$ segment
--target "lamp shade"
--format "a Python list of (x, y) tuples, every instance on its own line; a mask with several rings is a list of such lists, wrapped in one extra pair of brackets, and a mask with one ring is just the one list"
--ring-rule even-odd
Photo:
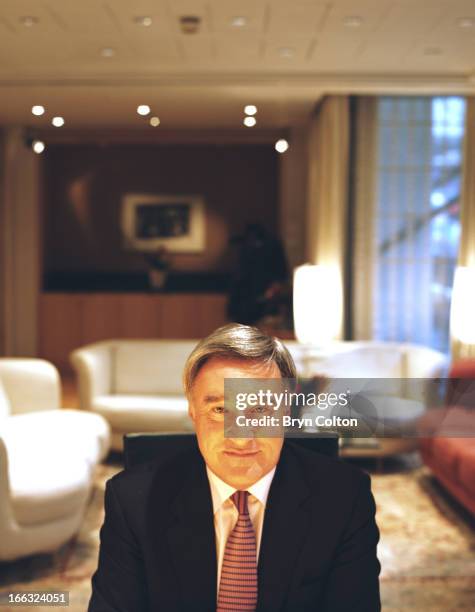
[(293, 308), (295, 335), (299, 342), (322, 346), (334, 340), (340, 334), (342, 314), (342, 296), (340, 275), (338, 269), (330, 266), (305, 264), (294, 269), (293, 290)]
[(465, 344), (475, 344), (475, 268), (471, 267), (458, 267), (455, 271), (451, 307), (450, 324), (452, 336)]

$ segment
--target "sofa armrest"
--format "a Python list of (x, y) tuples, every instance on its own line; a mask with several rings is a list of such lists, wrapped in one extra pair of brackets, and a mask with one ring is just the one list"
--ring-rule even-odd
[(6, 446), (0, 434), (0, 534), (3, 528), (4, 529), (11, 523), (13, 514), (10, 502), (9, 472), (8, 455)]
[(413, 399), (424, 402), (427, 407), (433, 407), (441, 404), (443, 398), (445, 386), (444, 378), (447, 374), (448, 360), (447, 356), (440, 352), (428, 347), (410, 344), (406, 344), (404, 354), (404, 381), (406, 392), (404, 396), (409, 399)]
[(406, 363), (406, 371), (405, 376), (409, 378), (423, 378), (442, 377), (447, 376), (447, 370), (449, 361), (446, 355), (438, 351), (428, 347), (413, 345), (406, 345), (405, 355)]
[(104, 343), (89, 345), (73, 351), (70, 356), (70, 360), (77, 374), (80, 405), (82, 409), (91, 410), (94, 398), (100, 395), (107, 395), (111, 393), (112, 385), (112, 345)]
[(19, 414), (29, 412), (56, 409), (60, 408), (61, 398), (60, 379), (57, 369), (49, 362), (41, 359), (27, 358), (0, 358), (0, 377), (10, 405), (11, 414)]

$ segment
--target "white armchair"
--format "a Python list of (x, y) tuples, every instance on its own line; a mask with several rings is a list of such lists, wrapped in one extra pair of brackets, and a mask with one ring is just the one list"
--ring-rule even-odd
[(38, 359), (2, 358), (0, 362), (0, 560), (9, 560), (35, 553), (53, 551), (73, 536), (79, 529), (92, 485), (94, 468), (106, 455), (110, 446), (110, 432), (107, 422), (98, 415), (60, 409), (60, 384), (58, 372), (51, 363)]

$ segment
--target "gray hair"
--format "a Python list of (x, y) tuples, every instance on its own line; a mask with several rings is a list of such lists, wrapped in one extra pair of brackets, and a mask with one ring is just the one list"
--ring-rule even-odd
[(276, 364), (283, 378), (297, 378), (296, 369), (293, 359), (288, 350), (279, 339), (267, 335), (255, 327), (236, 323), (231, 323), (217, 329), (208, 336), (200, 341), (189, 356), (184, 367), (183, 380), (186, 395), (188, 396), (195, 380), (200, 370), (208, 360), (214, 357), (237, 359), (252, 362), (257, 362), (269, 365)]

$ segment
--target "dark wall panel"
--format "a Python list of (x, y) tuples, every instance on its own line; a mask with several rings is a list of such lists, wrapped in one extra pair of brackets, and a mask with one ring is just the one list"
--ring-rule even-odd
[(43, 257), (45, 273), (66, 272), (87, 272), (130, 273), (144, 271), (146, 266), (142, 256), (126, 250), (123, 246), (119, 223), (121, 199), (124, 193), (187, 194), (203, 195), (206, 205), (206, 250), (202, 254), (174, 255), (173, 268), (178, 271), (223, 272), (228, 268), (230, 260), (229, 238), (240, 233), (247, 223), (261, 223), (274, 233), (278, 231), (278, 163), (277, 156), (272, 145), (142, 145), (118, 146), (50, 145), (44, 153), (44, 190)]

